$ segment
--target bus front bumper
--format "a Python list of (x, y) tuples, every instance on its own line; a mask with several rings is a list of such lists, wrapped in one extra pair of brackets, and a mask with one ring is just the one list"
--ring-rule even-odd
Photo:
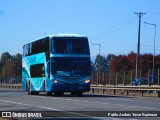
[(86, 92), (90, 91), (90, 84), (52, 84), (52, 92)]

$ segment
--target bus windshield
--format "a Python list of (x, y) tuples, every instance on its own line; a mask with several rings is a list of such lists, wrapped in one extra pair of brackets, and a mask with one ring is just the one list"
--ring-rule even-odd
[(51, 73), (54, 75), (61, 76), (86, 76), (90, 75), (91, 70), (90, 59), (88, 58), (82, 58), (66, 57), (56, 57), (55, 59), (55, 57), (51, 59), (52, 67)]
[(86, 37), (78, 38), (74, 37), (76, 38), (72, 37), (54, 37), (52, 40), (52, 53), (57, 54), (89, 54), (89, 50), (88, 39)]

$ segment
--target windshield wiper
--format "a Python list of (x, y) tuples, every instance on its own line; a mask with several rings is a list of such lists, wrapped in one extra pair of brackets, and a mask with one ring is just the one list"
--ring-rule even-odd
[(69, 72), (57, 71), (57, 74), (55, 75), (66, 76), (71, 76), (71, 72)]

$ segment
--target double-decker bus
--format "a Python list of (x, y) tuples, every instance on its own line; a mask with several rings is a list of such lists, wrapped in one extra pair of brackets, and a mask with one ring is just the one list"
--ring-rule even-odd
[(23, 48), (22, 71), (22, 89), (25, 90), (31, 95), (39, 94), (39, 92), (45, 92), (47, 96), (48, 95), (52, 95), (53, 92), (56, 95), (63, 95), (65, 91), (66, 92), (72, 92), (70, 93), (78, 96), (82, 96), (84, 92), (86, 92), (90, 90), (90, 80), (91, 72), (90, 53), (88, 41), (88, 39), (86, 36), (75, 34), (56, 34), (54, 35), (47, 36), (45, 37), (37, 40), (24, 45)]

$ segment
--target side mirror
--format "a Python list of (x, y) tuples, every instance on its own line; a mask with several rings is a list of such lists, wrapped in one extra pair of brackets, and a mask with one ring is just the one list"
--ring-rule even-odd
[(94, 70), (94, 65), (92, 61), (90, 61), (91, 65), (91, 73), (94, 73), (95, 69)]

